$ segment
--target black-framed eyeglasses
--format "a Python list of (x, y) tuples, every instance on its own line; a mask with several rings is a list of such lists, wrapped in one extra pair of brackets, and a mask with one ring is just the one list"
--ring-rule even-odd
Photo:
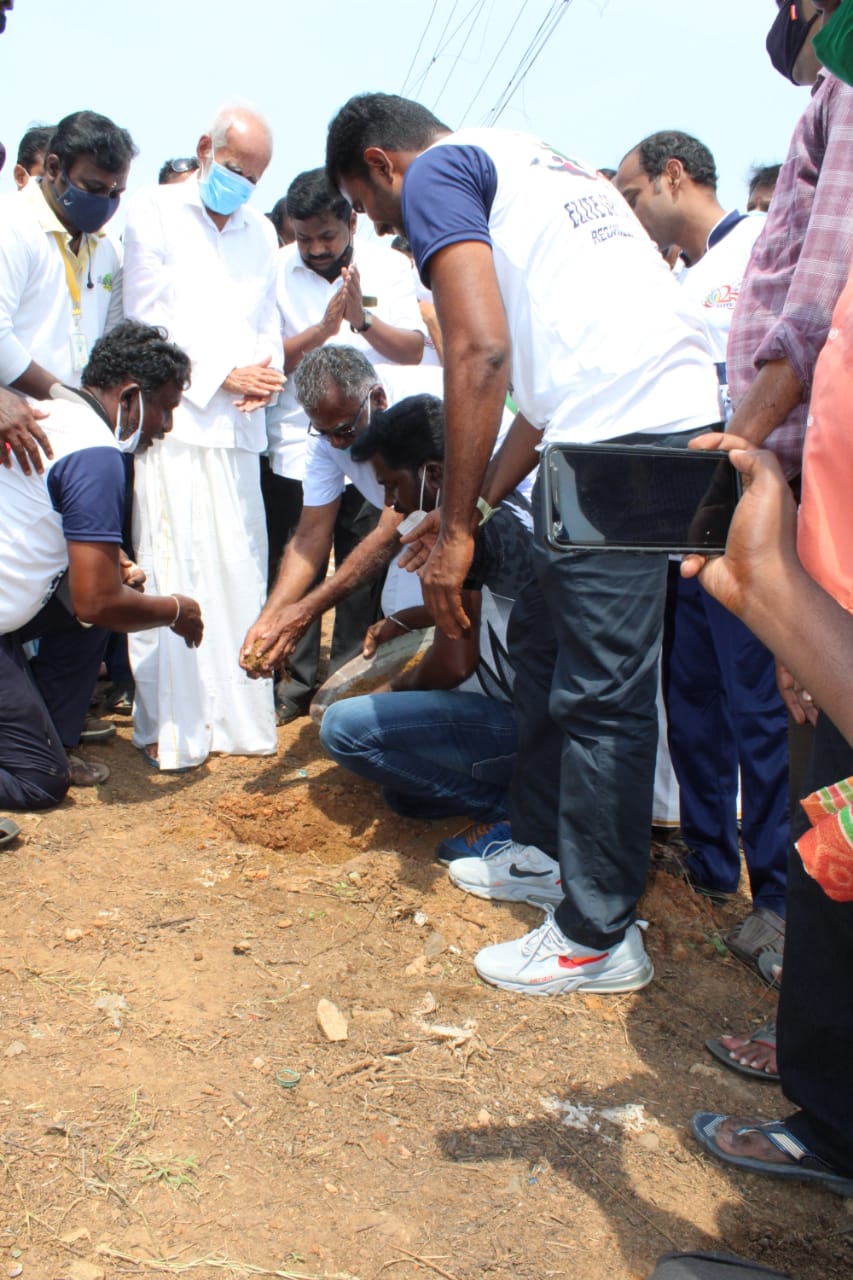
[(320, 430), (309, 420), (308, 435), (340, 441), (350, 440), (357, 432), (359, 420), (374, 390), (378, 384), (373, 384), (360, 404), (358, 410), (350, 421), (330, 430)]

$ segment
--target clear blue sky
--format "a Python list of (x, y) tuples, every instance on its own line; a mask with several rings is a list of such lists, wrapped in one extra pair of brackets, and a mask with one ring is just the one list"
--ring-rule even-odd
[[(410, 92), (450, 124), (480, 124), (495, 105), (540, 25), (552, 9), (552, 0), (333, 0), (147, 0), (143, 5), (129, 0), (17, 0), (0, 41), (0, 135), (11, 155), (0, 178), (0, 191), (10, 191), (15, 148), (23, 129), (85, 107), (102, 111), (130, 130), (141, 151), (131, 173), (130, 190), (155, 180), (160, 163), (170, 156), (190, 153), (218, 106), (234, 95), (257, 103), (273, 124), (276, 154), (255, 198), (267, 210), (297, 172), (323, 162), (326, 124), (338, 107), (355, 91), (401, 91), (411, 64)], [(562, 149), (599, 166), (613, 164), (648, 131), (676, 127), (698, 135), (714, 152), (721, 177), (720, 196), (726, 208), (745, 203), (745, 177), (751, 163), (783, 160), (794, 124), (808, 101), (807, 91), (793, 88), (772, 70), (764, 48), (765, 34), (776, 12), (775, 0), (572, 0), (499, 124), (533, 131)]]

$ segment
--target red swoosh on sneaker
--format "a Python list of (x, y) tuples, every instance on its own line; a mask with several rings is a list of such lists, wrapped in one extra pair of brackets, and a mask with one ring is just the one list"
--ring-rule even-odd
[(609, 953), (601, 953), (603, 954), (585, 957), (561, 955), (558, 958), (558, 967), (568, 969), (573, 969), (600, 962), (608, 958)]

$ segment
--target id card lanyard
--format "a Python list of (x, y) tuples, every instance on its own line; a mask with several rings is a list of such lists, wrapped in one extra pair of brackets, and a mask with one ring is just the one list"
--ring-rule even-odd
[(73, 371), (79, 372), (86, 366), (88, 359), (88, 342), (82, 328), (81, 287), (80, 282), (74, 270), (62, 233), (56, 232), (57, 241), (64, 263), (68, 291), (72, 302), (72, 331), (70, 336)]

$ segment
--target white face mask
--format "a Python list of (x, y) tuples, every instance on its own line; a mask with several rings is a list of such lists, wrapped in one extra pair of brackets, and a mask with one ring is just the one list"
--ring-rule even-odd
[[(419, 506), (417, 510), (411, 512), (400, 524), (397, 528), (398, 536), (403, 537), (418, 527), (428, 514), (423, 508), (426, 471), (424, 466), (422, 473), (419, 501)], [(436, 495), (433, 509), (438, 507), (440, 499), (440, 488)]]
[(122, 425), (121, 402), (119, 406), (116, 433), (116, 439), (119, 449), (124, 453), (130, 454), (135, 452), (140, 441), (144, 419), (144, 399), (140, 388), (138, 389), (139, 403), (139, 419), (137, 427), (127, 438), (122, 438)]

